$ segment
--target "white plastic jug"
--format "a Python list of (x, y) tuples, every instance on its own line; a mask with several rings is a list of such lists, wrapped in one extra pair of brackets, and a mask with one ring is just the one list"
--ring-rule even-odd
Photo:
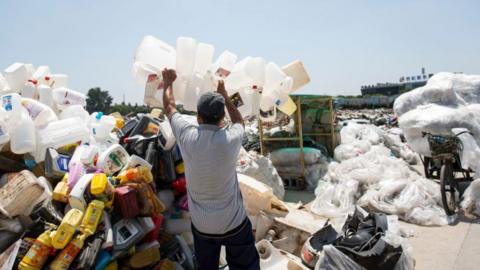
[(34, 99), (35, 98), (37, 94), (37, 90), (36, 85), (37, 85), (37, 81), (32, 80), (28, 80), (27, 82), (22, 89), (21, 92), (22, 97)]
[(25, 67), (27, 72), (27, 80), (31, 78), (36, 69), (35, 68), (33, 64), (29, 63), (28, 63), (24, 65), (26, 66)]
[(275, 63), (271, 62), (270, 62), (266, 65), (265, 74), (265, 82), (264, 89), (267, 90), (273, 90), (277, 89), (283, 80), (287, 77), (283, 71)]
[(63, 109), (67, 107), (67, 106), (76, 105), (86, 106), (86, 96), (82, 93), (63, 87), (59, 88), (52, 89), (53, 99), (59, 109)]
[(174, 48), (166, 43), (152, 36), (145, 36), (142, 40), (138, 48), (137, 48), (134, 60), (133, 74), (137, 82), (141, 84), (146, 84), (149, 74), (155, 74), (160, 75), (159, 73), (165, 68), (175, 68), (175, 61), (176, 57)]
[(2, 107), (5, 111), (5, 115), (7, 118), (9, 123), (11, 123), (15, 125), (18, 120), (20, 119), (21, 107), (22, 107), (21, 102), (21, 97), (19, 94), (15, 93), (10, 93), (12, 94), (6, 94), (1, 97)]
[(176, 141), (169, 121), (167, 117), (163, 122), (160, 123), (159, 128), (162, 135), (165, 141), (160, 143), (161, 148), (168, 151), (172, 149), (175, 144)]
[(261, 110), (266, 111), (271, 110), (272, 107), (276, 105), (278, 106), (284, 102), (288, 101), (288, 95), (280, 91), (281, 85), (286, 79), (287, 77), (279, 67), (275, 63), (271, 62), (266, 65), (265, 78), (265, 84), (263, 89), (261, 98), (260, 105)]
[(10, 89), (16, 92), (20, 92), (20, 91), (23, 87), (28, 79), (28, 73), (25, 64), (21, 63), (14, 63), (5, 69), (3, 74), (9, 85)]
[(90, 131), (80, 118), (76, 117), (60, 120), (51, 122), (44, 128), (37, 130), (37, 150), (33, 154), (37, 162), (43, 161), (45, 157), (46, 148), (52, 147), (53, 148), (57, 148), (80, 141), (84, 142), (88, 142), (90, 137)]
[(28, 112), (29, 116), (30, 116), (34, 123), (35, 127), (42, 127), (50, 122), (58, 120), (58, 119), (55, 113), (51, 108), (40, 102), (36, 100), (28, 98), (22, 98), (21, 102), (23, 106)]
[[(247, 72), (246, 66), (250, 64), (249, 63), (253, 59), (249, 56), (236, 63), (231, 73), (225, 80), (225, 84), (229, 91), (233, 90), (237, 90), (246, 87), (251, 86), (253, 83), (253, 79)], [(230, 91), (229, 94), (233, 94)]]
[(65, 74), (53, 74), (49, 75), (51, 81), (53, 81), (53, 87), (56, 88), (67, 87), (68, 81), (68, 76)]
[(10, 136), (11, 137), (10, 144), (11, 151), (16, 154), (23, 154), (34, 151), (36, 147), (36, 139), (35, 128), (34, 124), (32, 120), (29, 116), (27, 111), (22, 107), (20, 111), (20, 118), (16, 125), (9, 130)]
[(176, 54), (176, 70), (179, 76), (190, 77), (193, 72), (195, 62), (195, 58), (197, 49), (197, 43), (195, 39), (188, 37), (180, 37), (177, 39)]
[(43, 65), (41, 66), (39, 66), (33, 74), (32, 77), (32, 79), (37, 80), (39, 84), (45, 84), (45, 77), (50, 75), (51, 73), (49, 67), (50, 66)]
[(255, 85), (254, 87), (245, 87), (235, 92), (231, 97), (237, 99), (236, 95), (240, 95), (240, 101), (234, 101), (234, 105), (239, 105), (237, 108), (244, 118), (249, 116), (258, 115), (259, 111), (260, 95), (258, 90)]
[(199, 43), (197, 47), (195, 59), (195, 64), (193, 70), (194, 73), (203, 76), (211, 66), (215, 49), (213, 45), (208, 44), (204, 43)]
[(8, 132), (6, 120), (6, 111), (2, 108), (4, 107), (0, 107), (0, 149), (6, 143), (10, 141), (10, 137)]
[(310, 78), (302, 62), (298, 60), (296, 60), (282, 67), (283, 72), (288, 76), (292, 77), (293, 79), (293, 85), (291, 90), (290, 93), (292, 93), (297, 90), (304, 86), (310, 82)]
[(260, 269), (271, 270), (283, 269), (288, 270), (308, 270), (309, 268), (303, 265), (301, 259), (293, 255), (281, 251), (273, 246), (269, 241), (264, 239), (264, 240), (259, 241), (256, 245), (260, 258)]
[(59, 115), (59, 119), (65, 119), (75, 117), (79, 117), (86, 126), (90, 126), (90, 116), (88, 112), (86, 111), (82, 105), (74, 105), (66, 107), (64, 110), (63, 109)]
[(111, 146), (107, 149), (101, 153), (97, 161), (97, 168), (101, 169), (108, 175), (114, 174), (119, 171), (127, 164), (129, 160), (129, 156), (125, 149), (119, 144), (116, 144)]
[(218, 77), (223, 78), (227, 77), (229, 73), (234, 69), (235, 63), (237, 59), (237, 55), (227, 50), (225, 50), (218, 58), (214, 65), (213, 64), (215, 73)]
[(0, 73), (0, 93), (6, 91), (8, 91), (10, 89), (7, 81), (4, 76)]
[(110, 133), (115, 126), (116, 121), (114, 116), (109, 115), (105, 115), (101, 112), (94, 112), (91, 116), (91, 126), (94, 137), (97, 141), (105, 141), (108, 137)]
[(53, 93), (51, 87), (45, 84), (42, 84), (38, 86), (39, 101), (44, 104), (52, 108), (53, 109), (55, 108), (54, 103), (53, 97)]

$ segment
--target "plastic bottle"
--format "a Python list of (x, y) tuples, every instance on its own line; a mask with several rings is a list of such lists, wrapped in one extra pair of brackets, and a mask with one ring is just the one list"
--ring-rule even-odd
[(52, 240), (52, 246), (57, 249), (63, 249), (69, 243), (73, 236), (77, 227), (80, 225), (83, 216), (83, 212), (77, 209), (73, 208), (67, 212), (57, 230), (53, 233)]
[(9, 122), (11, 122), (13, 126), (14, 125), (20, 120), (21, 102), (21, 97), (19, 94), (15, 93), (10, 93), (12, 94), (6, 94), (1, 97), (2, 107), (5, 111), (6, 113), (5, 115)]
[(237, 59), (237, 55), (233, 54), (233, 53), (226, 50), (220, 55), (214, 65), (215, 69), (215, 73), (218, 77), (223, 78), (227, 77), (230, 73), (234, 67), (235, 63)]
[(50, 74), (49, 76), (52, 81), (54, 87), (57, 88), (63, 87), (67, 87), (68, 80), (68, 76), (65, 74)]
[(193, 70), (194, 73), (203, 76), (211, 66), (215, 49), (213, 45), (208, 44), (204, 43), (199, 43), (197, 47), (195, 58), (195, 62)]
[(9, 130), (10, 136), (11, 137), (10, 144), (11, 151), (16, 154), (24, 154), (29, 152), (33, 152), (36, 148), (36, 138), (35, 127), (33, 122), (25, 108), (21, 107), (20, 118), (16, 126), (15, 126)]
[(153, 180), (153, 176), (151, 171), (148, 167), (144, 166), (140, 166), (135, 168), (131, 168), (121, 173), (116, 177), (120, 179), (120, 185), (126, 184), (129, 181), (135, 180), (138, 181), (142, 181), (146, 183), (151, 183)]
[(42, 269), (50, 254), (52, 249), (52, 240), (50, 236), (51, 232), (49, 229), (40, 235), (35, 241), (27, 253), (23, 258), (19, 265), (19, 270), (38, 270)]
[(99, 152), (99, 147), (95, 145), (91, 144), (87, 146), (81, 154), (80, 159), (80, 160), (85, 166), (90, 167), (94, 167), (96, 164), (98, 158)]
[(59, 87), (61, 88), (56, 88), (52, 90), (53, 98), (54, 101), (59, 108), (59, 109), (63, 109), (71, 105), (77, 105), (86, 106), (86, 97), (85, 95), (81, 93), (64, 87)]
[(58, 182), (54, 189), (52, 194), (52, 198), (53, 200), (65, 203), (68, 203), (69, 187), (67, 183), (68, 176), (68, 172), (67, 174), (65, 174), (61, 181)]
[(112, 130), (115, 126), (116, 121), (114, 117), (109, 115), (104, 115), (103, 112), (94, 112), (91, 116), (91, 122), (92, 132), (94, 136), (94, 138), (98, 141), (102, 141), (106, 140)]
[(6, 111), (2, 108), (4, 107), (0, 107), (0, 149), (2, 145), (9, 142), (10, 140), (10, 136), (8, 132), (7, 125), (5, 117), (6, 117)]
[(28, 75), (26, 66), (22, 63), (14, 63), (8, 67), (4, 70), (3, 74), (10, 87), (10, 90), (14, 91), (18, 93), (23, 87), (28, 79)]
[(35, 80), (28, 80), (27, 82), (22, 89), (21, 94), (23, 98), (29, 98), (34, 99), (37, 95), (37, 83), (39, 83)]
[(107, 149), (103, 152), (102, 152), (97, 161), (97, 167), (103, 170), (107, 175), (111, 175), (121, 170), (128, 162), (129, 156), (125, 149), (119, 144), (114, 144)]
[(42, 127), (50, 122), (58, 120), (58, 119), (54, 111), (48, 106), (36, 100), (29, 98), (22, 98), (21, 102), (23, 106), (28, 112), (34, 123), (35, 127)]
[(88, 235), (86, 234), (80, 234), (75, 237), (57, 256), (54, 260), (50, 265), (50, 270), (67, 270), (71, 264), (75, 259), (82, 249), (84, 245), (85, 240)]
[[(48, 106), (53, 109), (55, 108), (54, 105), (53, 94), (52, 90), (50, 86), (46, 84), (40, 84), (38, 87), (39, 101), (44, 104)], [(46, 83), (48, 83), (48, 80), (46, 80)]]
[(90, 119), (91, 119), (89, 114), (84, 108), (82, 105), (73, 105), (67, 107), (63, 109), (59, 115), (59, 119), (63, 120), (64, 119), (75, 117), (79, 117), (85, 125), (89, 126), (90, 124)]
[(145, 84), (149, 75), (154, 74), (160, 75), (161, 71), (165, 68), (175, 68), (176, 57), (175, 54), (175, 48), (164, 42), (152, 36), (145, 36), (142, 40), (137, 50), (134, 58), (134, 62), (133, 73), (135, 78), (137, 82), (141, 84)]
[(190, 77), (193, 72), (197, 47), (197, 43), (195, 39), (188, 37), (177, 37), (176, 52), (176, 70), (179, 75), (185, 77)]
[(107, 207), (111, 207), (113, 202), (114, 195), (113, 188), (107, 177), (105, 173), (98, 173), (100, 174), (95, 174), (92, 179), (90, 186), (90, 190), (91, 194), (97, 198), (97, 199), (102, 201), (105, 202), (105, 203)]
[(38, 81), (38, 85), (45, 84), (46, 84), (45, 77), (49, 75), (50, 74), (50, 70), (48, 66), (44, 65), (40, 66), (39, 66), (32, 75), (32, 79)]
[(99, 224), (103, 213), (103, 210), (105, 206), (104, 202), (103, 202), (99, 200), (92, 200), (88, 205), (80, 227), (80, 231), (85, 234), (92, 235), (96, 232), (98, 224)]

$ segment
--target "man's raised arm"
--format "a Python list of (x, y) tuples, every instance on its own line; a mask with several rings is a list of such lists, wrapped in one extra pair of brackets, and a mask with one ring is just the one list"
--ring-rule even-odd
[(175, 70), (171, 69), (165, 69), (162, 71), (163, 85), (164, 90), (163, 97), (163, 102), (165, 113), (170, 120), (171, 116), (176, 112), (177, 112), (175, 105), (175, 100), (174, 98), (172, 85), (175, 80), (177, 76)]
[(241, 114), (238, 110), (236, 106), (234, 105), (230, 99), (226, 90), (225, 87), (224, 80), (223, 82), (222, 80), (218, 82), (217, 92), (223, 96), (225, 100), (225, 105), (229, 114), (230, 118), (233, 123), (238, 123), (244, 126), (244, 123), (243, 118)]

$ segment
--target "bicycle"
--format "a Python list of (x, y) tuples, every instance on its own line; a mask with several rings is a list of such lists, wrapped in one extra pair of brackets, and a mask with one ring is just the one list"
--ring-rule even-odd
[[(470, 182), (474, 180), (470, 174), (472, 170), (462, 168), (460, 157), (460, 154), (463, 149), (463, 145), (459, 137), (461, 135), (466, 133), (473, 134), (467, 130), (454, 135), (440, 135), (427, 132), (422, 132), (422, 137), (426, 136), (431, 153), (431, 157), (425, 157), (422, 161), (424, 165), (425, 175), (427, 178), (439, 179), (440, 188), (442, 200), (442, 204), (447, 216), (455, 215), (457, 211), (456, 193), (460, 194), (459, 183), (464, 182)], [(463, 177), (456, 177), (459, 173)]]

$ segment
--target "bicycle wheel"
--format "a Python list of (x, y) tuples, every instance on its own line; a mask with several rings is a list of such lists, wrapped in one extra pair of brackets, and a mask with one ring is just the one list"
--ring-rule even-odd
[(443, 207), (445, 211), (448, 216), (454, 215), (456, 212), (455, 188), (454, 182), (454, 178), (453, 165), (451, 160), (446, 159), (443, 164), (441, 168), (440, 177), (440, 184), (442, 200)]

